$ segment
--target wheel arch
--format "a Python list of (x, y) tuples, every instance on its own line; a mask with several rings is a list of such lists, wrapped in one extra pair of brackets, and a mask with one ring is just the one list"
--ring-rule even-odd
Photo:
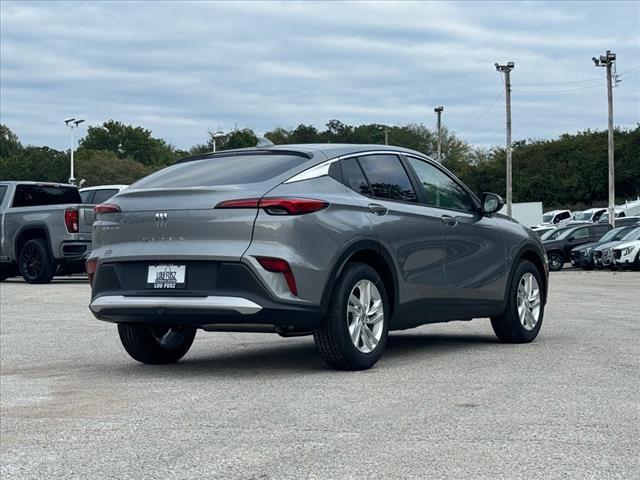
[(356, 262), (363, 263), (368, 265), (375, 269), (380, 276), (389, 297), (392, 315), (397, 309), (399, 296), (398, 279), (397, 274), (391, 254), (375, 240), (369, 239), (363, 239), (350, 244), (340, 255), (334, 265), (327, 279), (321, 299), (322, 311), (324, 314), (328, 308), (329, 300), (334, 284), (349, 263)]
[(26, 226), (19, 230), (14, 242), (14, 251), (15, 261), (19, 263), (19, 256), (22, 248), (29, 240), (36, 239), (42, 239), (46, 241), (48, 251), (52, 259), (54, 259), (53, 252), (52, 254), (50, 239), (48, 230), (45, 225), (38, 224)]
[[(514, 262), (512, 263), (508, 285), (512, 284), (514, 274), (518, 264), (523, 260), (528, 260), (536, 266), (544, 285), (543, 286), (544, 295), (543, 300), (546, 305), (548, 292), (548, 274), (546, 265), (543, 254), (533, 245), (529, 244), (524, 244), (520, 249), (514, 258)], [(509, 287), (505, 295), (505, 305), (506, 303), (509, 289)]]

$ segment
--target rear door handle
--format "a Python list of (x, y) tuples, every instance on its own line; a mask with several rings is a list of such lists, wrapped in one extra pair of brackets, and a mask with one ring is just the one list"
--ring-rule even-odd
[(369, 204), (368, 207), (371, 212), (377, 215), (386, 215), (388, 211), (389, 210), (385, 207), (381, 205), (377, 204)]
[(440, 218), (445, 224), (449, 226), (454, 227), (456, 226), (458, 222), (456, 218), (452, 216), (448, 215), (442, 215)]

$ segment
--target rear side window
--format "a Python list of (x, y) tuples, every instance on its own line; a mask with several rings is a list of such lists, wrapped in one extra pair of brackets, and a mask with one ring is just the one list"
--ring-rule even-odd
[(80, 193), (76, 187), (40, 185), (18, 185), (17, 184), (12, 207), (19, 207), (42, 206), (50, 205), (63, 204), (82, 203)]
[(342, 175), (344, 184), (359, 193), (368, 196), (372, 195), (370, 187), (358, 163), (356, 158), (349, 158), (341, 161)]
[(607, 225), (599, 225), (592, 227), (594, 231), (593, 235), (597, 235), (599, 236), (603, 235), (609, 231), (609, 229)]
[(571, 236), (575, 239), (577, 239), (586, 238), (590, 236), (589, 227), (584, 227), (582, 228), (576, 229), (572, 234)]
[(558, 221), (564, 220), (570, 218), (570, 213), (568, 212), (565, 212), (561, 213), (556, 217)]
[(373, 191), (373, 196), (378, 198), (411, 202), (417, 202), (417, 197), (407, 174), (398, 157), (393, 155), (386, 155), (372, 155), (360, 157), (359, 162)]
[(137, 182), (132, 188), (136, 189), (174, 187), (184, 187), (230, 185), (258, 183), (269, 180), (282, 174), (306, 161), (306, 158), (293, 155), (261, 155), (240, 155), (191, 161), (174, 165), (166, 168), (148, 176)]
[(95, 193), (95, 190), (86, 190), (88, 191), (84, 191), (80, 192), (82, 204), (91, 204)]
[(94, 204), (98, 204), (103, 203), (108, 200), (120, 191), (117, 189), (102, 189), (96, 190), (92, 202)]

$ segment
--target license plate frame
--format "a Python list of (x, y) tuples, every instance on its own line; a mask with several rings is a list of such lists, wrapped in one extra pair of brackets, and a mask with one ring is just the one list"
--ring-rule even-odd
[(153, 289), (182, 289), (186, 287), (186, 264), (154, 264), (147, 267), (147, 276), (146, 287)]

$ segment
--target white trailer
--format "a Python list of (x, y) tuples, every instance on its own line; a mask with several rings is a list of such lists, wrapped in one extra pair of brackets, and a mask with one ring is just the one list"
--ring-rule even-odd
[(522, 203), (512, 203), (512, 218), (526, 226), (531, 227), (542, 223), (543, 219), (543, 207), (542, 202), (526, 202)]

